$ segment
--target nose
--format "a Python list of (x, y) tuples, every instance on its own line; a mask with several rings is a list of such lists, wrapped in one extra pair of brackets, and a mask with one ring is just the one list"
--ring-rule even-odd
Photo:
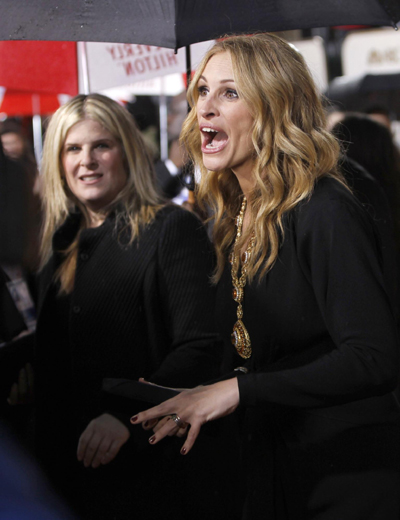
[(216, 100), (212, 94), (208, 94), (205, 98), (201, 98), (201, 102), (199, 99), (199, 103), (198, 110), (201, 116), (207, 118), (205, 117), (210, 117), (218, 115), (219, 112)]
[(81, 158), (80, 162), (81, 166), (88, 168), (89, 168), (93, 167), (96, 163), (96, 161), (95, 156), (92, 150), (90, 149), (83, 148), (81, 154)]

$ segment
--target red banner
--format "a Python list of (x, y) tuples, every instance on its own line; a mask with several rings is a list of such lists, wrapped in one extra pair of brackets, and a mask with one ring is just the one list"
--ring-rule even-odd
[(65, 94), (74, 95), (78, 94), (78, 76), (76, 42), (48, 41), (0, 41), (0, 85), (7, 88), (40, 93)]

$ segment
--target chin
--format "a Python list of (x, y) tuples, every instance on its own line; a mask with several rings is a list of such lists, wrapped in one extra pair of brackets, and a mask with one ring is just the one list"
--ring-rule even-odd
[(213, 160), (209, 158), (204, 159), (203, 157), (203, 163), (206, 169), (212, 171), (220, 171), (229, 167), (229, 166), (224, 163), (220, 162), (222, 161)]

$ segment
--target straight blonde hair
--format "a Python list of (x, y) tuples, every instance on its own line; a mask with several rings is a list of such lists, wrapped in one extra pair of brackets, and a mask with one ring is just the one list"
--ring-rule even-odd
[(238, 242), (239, 249), (248, 241), (253, 230), (255, 234), (254, 253), (249, 260), (248, 279), (252, 280), (258, 271), (262, 278), (275, 263), (284, 234), (282, 218), (301, 201), (310, 197), (317, 180), (325, 176), (333, 176), (345, 185), (344, 177), (336, 169), (339, 152), (339, 146), (335, 138), (326, 130), (325, 116), (319, 95), (306, 65), (300, 53), (282, 39), (273, 34), (258, 34), (251, 36), (232, 36), (218, 42), (208, 51), (197, 70), (188, 92), (188, 99), (191, 110), (183, 126), (181, 138), (190, 156), (201, 172), (201, 180), (196, 188), (198, 201), (202, 207), (209, 206), (214, 220), (213, 237), (217, 255), (217, 265), (213, 279), (216, 283), (222, 275), (227, 255), (236, 235), (235, 218), (239, 212), (243, 196), (237, 179), (230, 169), (219, 171), (208, 171), (202, 162), (201, 139), (197, 118), (196, 105), (199, 94), (197, 84), (209, 60), (218, 53), (229, 53), (232, 60), (233, 74), (239, 97), (244, 100), (254, 118), (252, 134), (255, 162), (254, 171), (255, 187), (248, 203), (251, 213), (251, 224)]
[[(109, 98), (98, 93), (88, 95), (78, 95), (57, 110), (50, 120), (45, 137), (41, 170), (42, 174), (44, 219), (41, 244), (41, 268), (46, 264), (52, 254), (52, 239), (55, 232), (65, 221), (77, 205), (84, 215), (82, 227), (87, 225), (88, 215), (85, 207), (76, 198), (69, 189), (65, 181), (61, 157), (63, 147), (69, 130), (76, 124), (85, 119), (90, 119), (99, 123), (110, 132), (120, 145), (123, 152), (127, 175), (127, 184), (112, 203), (102, 210), (105, 216), (113, 209), (116, 213), (116, 229), (123, 223), (130, 231), (130, 243), (139, 236), (140, 229), (151, 222), (162, 203), (156, 187), (153, 165), (145, 143), (132, 117), (125, 108)], [(68, 293), (72, 291), (75, 272), (78, 241), (78, 236), (65, 253), (65, 259), (56, 275), (61, 281), (61, 292)]]

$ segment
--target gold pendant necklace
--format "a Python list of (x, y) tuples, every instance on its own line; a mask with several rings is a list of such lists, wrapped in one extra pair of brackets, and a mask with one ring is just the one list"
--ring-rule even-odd
[(244, 216), (247, 204), (246, 198), (244, 197), (239, 214), (236, 218), (237, 231), (234, 245), (230, 257), (232, 282), (233, 286), (233, 299), (238, 303), (237, 314), (237, 320), (234, 326), (231, 336), (231, 341), (240, 356), (245, 359), (250, 358), (252, 351), (250, 338), (247, 330), (242, 321), (243, 315), (243, 308), (242, 306), (244, 294), (244, 288), (246, 284), (247, 266), (251, 255), (255, 240), (254, 231), (250, 238), (248, 246), (242, 256), (242, 263), (240, 277), (238, 277), (238, 255), (236, 254), (237, 242), (241, 236)]

